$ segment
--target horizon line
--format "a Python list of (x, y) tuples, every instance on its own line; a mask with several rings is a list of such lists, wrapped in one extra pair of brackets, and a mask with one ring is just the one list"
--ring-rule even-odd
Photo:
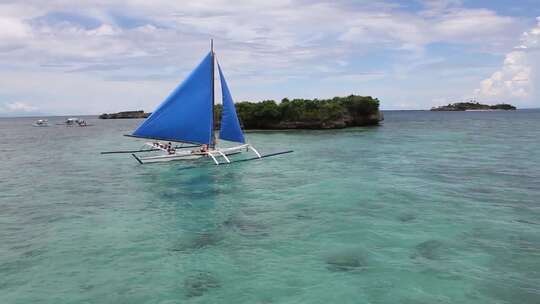
[[(0, 119), (5, 118), (28, 118), (51, 117), (56, 117), (79, 116), (98, 116), (105, 113), (99, 114), (38, 114), (18, 115), (20, 114), (14, 115), (10, 115), (0, 114)], [(380, 112), (389, 111), (422, 111), (433, 112), (429, 109), (381, 109)], [(540, 110), (540, 107), (533, 108), (519, 108), (513, 111), (528, 110)], [(441, 112), (468, 112), (466, 111), (438, 111)], [(137, 109), (132, 111), (138, 111)], [(119, 112), (125, 112), (124, 110)], [(114, 113), (119, 113), (117, 112), (111, 112)], [(111, 114), (110, 112), (106, 114)]]

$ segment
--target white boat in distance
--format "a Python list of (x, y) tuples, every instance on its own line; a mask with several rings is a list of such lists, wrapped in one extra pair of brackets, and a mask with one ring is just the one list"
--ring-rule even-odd
[(70, 117), (72, 118), (68, 118), (62, 123), (56, 123), (56, 125), (64, 125), (68, 127), (69, 127), (77, 126), (82, 127), (92, 126), (86, 122), (87, 121), (74, 117)]
[(78, 118), (72, 117), (71, 118), (67, 118), (64, 122), (60, 123), (56, 123), (56, 125), (75, 126), (74, 125), (78, 124), (79, 120)]
[(40, 119), (36, 121), (33, 124), (33, 126), (38, 127), (49, 127), (49, 123), (47, 119)]
[[(247, 143), (244, 137), (232, 97), (219, 64), (218, 68), (221, 86), (223, 107), (219, 132), (219, 139), (237, 143), (236, 147), (218, 148), (215, 131), (216, 123), (214, 116), (214, 83), (215, 55), (212, 42), (211, 49), (201, 62), (192, 72), (132, 134), (126, 136), (149, 139), (154, 141), (145, 143), (150, 148), (146, 150), (101, 152), (103, 154), (159, 151), (164, 153), (156, 156), (139, 157), (135, 154), (131, 154), (140, 164), (173, 161), (200, 159), (205, 157), (212, 159), (216, 165), (231, 163), (230, 155), (248, 151), (252, 151), (256, 155), (254, 159), (292, 152), (288, 151), (276, 153), (269, 155), (261, 155), (251, 144)], [(172, 143), (190, 144), (190, 146), (172, 146)]]

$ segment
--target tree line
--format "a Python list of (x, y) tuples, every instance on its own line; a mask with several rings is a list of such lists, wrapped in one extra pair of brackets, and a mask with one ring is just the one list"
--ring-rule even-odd
[[(344, 123), (343, 127), (351, 125), (362, 125), (362, 123), (355, 123), (355, 122), (372, 120), (366, 118), (378, 115), (379, 111), (379, 100), (370, 96), (366, 96), (350, 95), (345, 97), (336, 97), (329, 99), (293, 99), (283, 98), (279, 104), (272, 100), (265, 100), (261, 102), (252, 102), (244, 101), (235, 104), (238, 115), (243, 128), (252, 129), (278, 128), (286, 125), (290, 126), (296, 124), (315, 127), (334, 126), (338, 121), (338, 127)], [(221, 116), (222, 106), (217, 104), (215, 109), (216, 119), (219, 120)]]

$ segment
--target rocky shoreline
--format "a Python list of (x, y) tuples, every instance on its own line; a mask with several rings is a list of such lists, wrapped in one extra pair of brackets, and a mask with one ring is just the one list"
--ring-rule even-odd
[(277, 130), (300, 129), (310, 129), (314, 130), (327, 129), (341, 129), (350, 127), (369, 126), (375, 126), (385, 119), (382, 112), (379, 112), (364, 116), (360, 115), (355, 117), (348, 115), (339, 119), (327, 121), (283, 121), (264, 124), (256, 127), (247, 127), (243, 126), (243, 129), (248, 130)]

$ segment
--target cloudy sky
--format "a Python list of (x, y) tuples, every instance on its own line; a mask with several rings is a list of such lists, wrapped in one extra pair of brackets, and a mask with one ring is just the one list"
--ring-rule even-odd
[(91, 114), (136, 109), (153, 110), (208, 52), (210, 37), (215, 39), (216, 52), (236, 101), (291, 98), (320, 98), (358, 94), (379, 97), (383, 109), (424, 109), (449, 102), (472, 98), (487, 102), (510, 102), (522, 107), (540, 107), (540, 0), (339, 0), (333, 1), (301, 0), (245, 1), (206, 0), (188, 1), (162, 0), (48, 0), (0, 1), (0, 115), (43, 113), (50, 114)]

